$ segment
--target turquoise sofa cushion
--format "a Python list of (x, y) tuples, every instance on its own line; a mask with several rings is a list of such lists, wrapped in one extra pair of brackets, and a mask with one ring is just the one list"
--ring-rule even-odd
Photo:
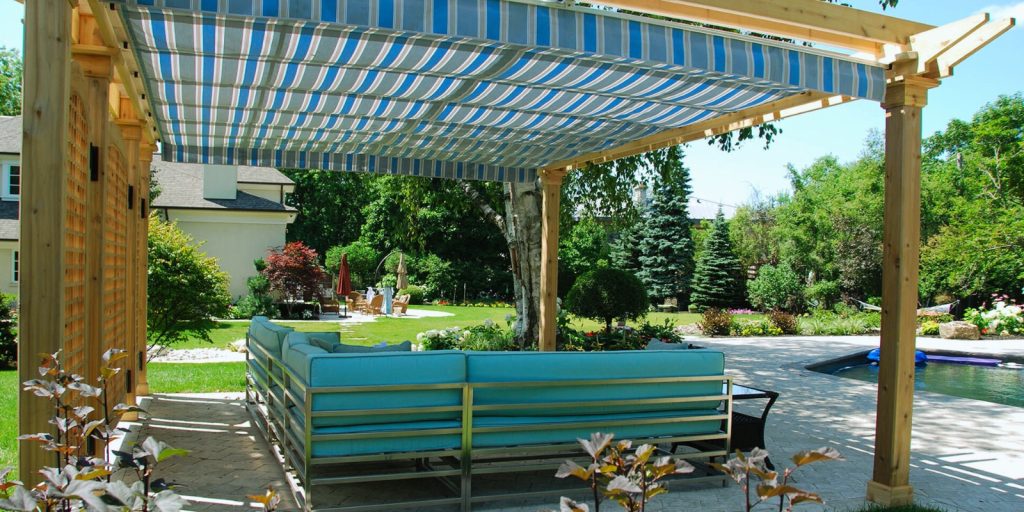
[(389, 352), (407, 352), (411, 351), (412, 346), (410, 341), (406, 341), (401, 343), (381, 346), (368, 346), (352, 345), (340, 343), (333, 347), (333, 353), (366, 353)]
[(305, 332), (310, 341), (318, 340), (323, 343), (334, 345), (340, 343), (340, 332)]
[(462, 406), (462, 387), (446, 389), (426, 389), (429, 384), (463, 384), (466, 378), (464, 353), (456, 351), (357, 353), (351, 354), (327, 354), (312, 346), (292, 343), (301, 341), (301, 337), (296, 335), (287, 339), (286, 364), (302, 381), (314, 387), (339, 387), (405, 385), (423, 385), (424, 389), (318, 393), (313, 396), (312, 410), (316, 412), (365, 410), (369, 412), (355, 416), (325, 416), (314, 418), (313, 427), (319, 427), (382, 424), (398, 422), (461, 420), (461, 410), (424, 413), (389, 413), (388, 409), (417, 407)]
[[(679, 418), (722, 414), (714, 409), (691, 409), (640, 413), (563, 416), (474, 417), (473, 428), (502, 427), (511, 429), (503, 432), (473, 432), (473, 448), (558, 443), (570, 443), (577, 439), (586, 439), (594, 432), (614, 432), (617, 439), (636, 439), (667, 436), (694, 435), (720, 433), (722, 420), (703, 420), (688, 422), (681, 421), (665, 423), (639, 424), (631, 422), (638, 420), (668, 418)], [(627, 425), (605, 426), (608, 422), (629, 421)], [(576, 424), (568, 429), (561, 426), (569, 423)], [(593, 426), (580, 426), (579, 423), (591, 423)]]
[(291, 328), (275, 324), (265, 317), (260, 316), (252, 317), (248, 333), (251, 340), (257, 343), (269, 352), (272, 357), (280, 358), (283, 355), (281, 347), (286, 335), (294, 330)]
[(313, 336), (308, 336), (308, 340), (309, 344), (320, 348), (328, 352), (333, 352), (336, 346), (340, 346), (342, 344), (333, 342), (329, 340)]
[[(655, 404), (636, 404), (634, 400), (722, 394), (721, 381), (638, 384), (616, 384), (615, 379), (696, 376), (724, 376), (724, 355), (720, 352), (705, 350), (672, 351), (558, 352), (540, 353), (504, 352), (467, 352), (467, 378), (470, 383), (540, 381), (603, 381), (608, 385), (574, 384), (533, 387), (474, 387), (474, 405), (503, 405), (524, 404), (523, 408), (474, 412), (475, 417), (498, 416), (563, 416), (630, 413), (716, 408), (719, 401)], [(542, 404), (567, 401), (573, 405), (558, 407), (528, 407), (532, 404)], [(621, 399), (621, 404), (603, 405), (597, 402)]]
[[(313, 440), (311, 452), (314, 458), (422, 451), (457, 449), (461, 447), (461, 434), (432, 434), (428, 433), (413, 435), (372, 439), (342, 440)], [(326, 427), (313, 427), (312, 434), (382, 433), (389, 432), (460, 428), (461, 422), (453, 420), (434, 420), (391, 423)], [(299, 430), (303, 429), (304, 425), (300, 414), (293, 410), (292, 415), (294, 423)], [(303, 439), (303, 434), (297, 433), (298, 440)]]

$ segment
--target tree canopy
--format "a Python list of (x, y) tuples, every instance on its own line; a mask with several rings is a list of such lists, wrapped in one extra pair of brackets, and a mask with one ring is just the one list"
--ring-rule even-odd
[(0, 47), (0, 115), (7, 116), (16, 116), (21, 114), (22, 108), (22, 95), (23, 65), (22, 58), (17, 50), (4, 47)]

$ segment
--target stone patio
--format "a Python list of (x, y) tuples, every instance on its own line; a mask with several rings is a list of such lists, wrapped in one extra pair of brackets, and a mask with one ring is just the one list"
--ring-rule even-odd
[[(805, 467), (796, 474), (797, 486), (821, 493), (828, 503), (827, 510), (847, 510), (863, 506), (866, 484), (871, 474), (876, 390), (875, 385), (807, 371), (804, 365), (834, 358), (877, 345), (877, 337), (798, 338), (701, 340), (706, 346), (725, 351), (728, 369), (738, 382), (781, 392), (781, 396), (769, 416), (767, 447), (780, 467), (793, 452), (827, 445), (839, 449), (848, 460)], [(920, 391), (915, 399), (911, 481), (919, 504), (935, 506), (950, 511), (1024, 511), (1024, 409)], [(241, 394), (222, 395), (156, 395), (147, 406), (153, 417), (142, 426), (140, 434), (154, 436), (178, 448), (193, 450), (189, 457), (169, 461), (159, 468), (159, 475), (182, 485), (180, 492), (195, 503), (188, 510), (243, 510), (249, 507), (245, 495), (261, 494), (268, 484), (280, 489), (285, 499), (281, 510), (295, 508), (283, 473), (257, 430), (250, 424)], [(741, 509), (740, 492), (730, 486), (671, 492), (654, 500), (648, 510), (699, 510), (703, 512), (735, 512)], [(989, 341), (973, 342), (921, 339), (917, 347), (1024, 357), (1024, 341)], [(557, 500), (479, 505), (478, 510), (531, 511), (557, 509)], [(494, 483), (509, 490), (538, 485), (527, 476)], [(422, 483), (391, 484), (389, 498), (414, 491), (400, 485), (429, 485)], [(737, 403), (741, 410), (749, 404)], [(812, 505), (801, 510), (816, 510)]]

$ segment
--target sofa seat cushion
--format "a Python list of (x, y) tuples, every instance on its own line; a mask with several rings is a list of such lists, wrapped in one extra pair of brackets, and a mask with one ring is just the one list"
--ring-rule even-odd
[[(373, 439), (335, 440), (314, 440), (312, 444), (312, 454), (314, 458), (392, 453), (432, 451), (438, 450), (457, 449), (461, 447), (461, 435), (456, 433), (450, 434), (433, 434), (427, 433), (404, 436)], [(461, 421), (443, 420), (445, 421), (419, 421), (328, 427), (314, 427), (312, 431), (313, 435), (370, 433), (386, 433), (407, 431), (452, 429), (460, 427)], [(302, 428), (302, 422), (294, 408), (292, 412), (297, 427)]]
[[(722, 381), (717, 379), (695, 382), (628, 384), (616, 383), (621, 379), (666, 378), (697, 376), (724, 376), (724, 355), (720, 352), (704, 350), (676, 350), (670, 351), (552, 352), (543, 353), (505, 352), (472, 352), (467, 354), (467, 377), (470, 383), (509, 383), (538, 381), (569, 382), (565, 384), (536, 387), (477, 387), (474, 391), (474, 405), (524, 405), (520, 408), (488, 412), (488, 416), (566, 416), (596, 414), (629, 413), (715, 408), (720, 401), (704, 401), (677, 403), (643, 404), (638, 400), (721, 395)], [(541, 404), (563, 402), (570, 404), (556, 408), (544, 407), (529, 408), (530, 404)], [(587, 405), (587, 401), (620, 400), (618, 405)]]
[[(507, 427), (513, 430), (501, 432), (473, 432), (473, 447), (498, 447), (522, 445), (561, 443), (571, 443), (578, 439), (586, 439), (594, 432), (613, 432), (618, 440), (626, 439), (669, 436), (710, 434), (721, 432), (721, 420), (702, 420), (698, 421), (643, 424), (632, 423), (637, 420), (671, 418), (688, 418), (707, 415), (721, 415), (716, 409), (681, 410), (623, 414), (601, 414), (566, 416), (532, 416), (504, 417), (496, 416), (474, 417), (472, 428)], [(569, 423), (592, 423), (593, 426), (576, 426), (569, 428), (559, 427)], [(607, 422), (628, 421), (626, 425), (601, 426)]]

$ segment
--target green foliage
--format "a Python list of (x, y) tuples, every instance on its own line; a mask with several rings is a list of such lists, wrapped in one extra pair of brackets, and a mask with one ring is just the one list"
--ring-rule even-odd
[(22, 102), (23, 62), (18, 50), (4, 47), (0, 47), (0, 115), (7, 116), (16, 116), (21, 114)]
[[(766, 464), (769, 454), (766, 450), (754, 447), (749, 456), (745, 456), (737, 449), (735, 457), (723, 464), (714, 463), (710, 465), (727, 475), (738, 484), (744, 496), (745, 511), (749, 512), (759, 505), (778, 499), (778, 510), (792, 511), (793, 507), (801, 503), (814, 503), (822, 506), (824, 502), (819, 495), (799, 489), (790, 483), (791, 475), (802, 466), (821, 461), (840, 461), (845, 460), (838, 451), (830, 447), (823, 447), (815, 450), (798, 452), (790, 458), (795, 466), (785, 469), (781, 474), (774, 470), (769, 470)], [(755, 486), (754, 477), (759, 479)]]
[(756, 308), (764, 310), (800, 311), (803, 307), (803, 288), (797, 275), (792, 269), (785, 265), (776, 266), (766, 265), (760, 269), (757, 277), (748, 283), (748, 294), (751, 304)]
[(18, 324), (17, 311), (14, 306), (17, 299), (14, 295), (0, 294), (0, 369), (5, 368), (12, 368), (16, 366), (17, 356)]
[(598, 268), (585, 273), (578, 278), (566, 297), (564, 303), (565, 309), (578, 316), (605, 321), (607, 334), (611, 332), (611, 324), (616, 318), (637, 319), (646, 315), (649, 306), (644, 286), (637, 277), (625, 271), (609, 268)]
[(239, 299), (230, 309), (230, 317), (236, 319), (247, 319), (256, 316), (265, 316), (269, 318), (276, 318), (279, 314), (279, 309), (275, 304), (270, 294), (271, 284), (269, 280), (263, 273), (266, 269), (266, 262), (262, 259), (257, 259), (253, 262), (258, 274), (248, 277), (246, 283), (249, 294)]
[(840, 298), (841, 294), (839, 284), (834, 281), (823, 280), (815, 283), (805, 289), (804, 296), (809, 306), (818, 308), (827, 309), (832, 307)]
[(740, 307), (744, 304), (745, 288), (744, 276), (739, 261), (733, 252), (729, 236), (729, 228), (720, 209), (705, 244), (705, 248), (697, 264), (692, 283), (692, 291), (690, 302), (697, 305), (699, 309)]
[(799, 334), (799, 326), (797, 318), (793, 315), (782, 311), (774, 310), (768, 312), (768, 319), (770, 323), (780, 331), (780, 334), (790, 335)]
[(611, 266), (636, 274), (640, 271), (641, 267), (640, 258), (640, 241), (643, 224), (638, 222), (623, 228), (619, 233), (617, 238), (612, 245), (610, 249)]
[(641, 270), (638, 275), (646, 287), (650, 300), (661, 301), (675, 297), (680, 305), (689, 303), (690, 283), (694, 267), (693, 256), (694, 248), (691, 236), (688, 209), (690, 190), (689, 170), (682, 164), (682, 150), (674, 146), (665, 155), (659, 167), (661, 174), (658, 179), (653, 202), (640, 239), (640, 256)]
[(437, 300), (450, 295), (455, 286), (456, 278), (451, 262), (445, 260), (434, 254), (429, 254), (415, 260), (415, 266), (409, 269), (413, 277), (415, 277), (414, 281), (422, 285), (426, 299)]
[(326, 253), (325, 266), (328, 272), (332, 275), (338, 274), (342, 254), (347, 255), (353, 289), (361, 290), (375, 283), (373, 279), (375, 271), (380, 259), (380, 253), (373, 248), (368, 242), (358, 240), (347, 245), (331, 247)]
[(592, 218), (585, 217), (571, 227), (566, 236), (560, 238), (559, 257), (559, 280), (566, 282), (564, 288), (569, 288), (578, 276), (596, 267), (604, 267), (609, 266), (610, 248), (608, 241), (608, 234), (602, 225)]
[(422, 287), (415, 285), (410, 285), (409, 287), (399, 290), (397, 294), (400, 295), (410, 295), (409, 304), (414, 305), (419, 305), (424, 303), (425, 291)]
[(775, 232), (778, 223), (777, 218), (780, 198), (772, 197), (764, 198), (756, 194), (754, 198), (749, 204), (740, 206), (736, 211), (729, 225), (731, 242), (735, 253), (740, 261), (742, 268), (746, 269), (752, 267), (759, 268), (765, 265), (776, 265), (779, 261), (779, 241)]
[(295, 170), (283, 169), (283, 173), (295, 182), (295, 191), (286, 198), (287, 204), (296, 208), (298, 212), (295, 222), (287, 227), (287, 241), (302, 241), (322, 255), (332, 246), (353, 242), (359, 238), (365, 218), (362, 212), (363, 207), (371, 198), (369, 184), (374, 178), (368, 174), (317, 170)]
[(210, 342), (209, 332), (215, 325), (214, 317), (223, 317), (227, 315), (231, 298), (228, 289), (228, 275), (220, 270), (216, 260), (205, 255), (189, 236), (172, 223), (163, 222), (154, 215), (149, 219), (148, 246), (148, 287), (147, 316), (148, 340), (150, 344), (170, 345), (195, 338)]
[(861, 312), (846, 308), (841, 308), (837, 306), (838, 312), (817, 309), (798, 319), (800, 333), (804, 335), (816, 335), (839, 336), (871, 334), (877, 332), (881, 324), (881, 315), (877, 312)]
[(924, 321), (918, 329), (918, 334), (924, 336), (935, 336), (939, 335), (940, 330), (940, 326), (939, 322), (928, 320)]
[[(589, 440), (580, 439), (579, 443), (591, 458), (591, 463), (584, 467), (569, 459), (561, 464), (555, 476), (559, 478), (575, 477), (587, 483), (591, 489), (595, 512), (600, 512), (602, 497), (612, 500), (627, 512), (643, 512), (652, 498), (668, 492), (668, 488), (661, 480), (672, 475), (692, 473), (696, 468), (684, 460), (659, 454), (657, 445), (643, 444), (633, 449), (632, 442), (627, 440), (614, 442), (614, 434), (592, 433)], [(589, 512), (589, 507), (562, 496), (560, 506), (561, 510), (573, 512)], [(632, 448), (633, 454), (628, 453)]]
[(735, 330), (735, 323), (732, 314), (725, 310), (711, 308), (704, 312), (698, 325), (705, 336), (727, 336)]
[(729, 334), (734, 336), (747, 337), (758, 337), (779, 336), (784, 334), (782, 330), (767, 319), (760, 319), (758, 320), (738, 321), (733, 324)]

